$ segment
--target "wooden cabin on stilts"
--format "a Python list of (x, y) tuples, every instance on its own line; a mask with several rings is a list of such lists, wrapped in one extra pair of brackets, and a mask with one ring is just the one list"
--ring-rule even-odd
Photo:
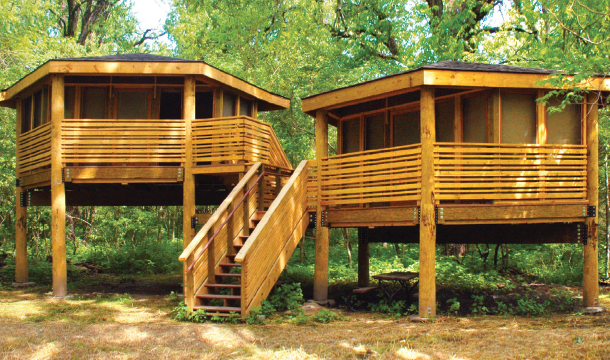
[[(446, 243), (583, 243), (584, 255), (584, 305), (595, 306), (598, 298), (597, 233), (598, 179), (598, 107), (602, 92), (610, 91), (610, 80), (595, 77), (583, 86), (591, 91), (581, 103), (568, 104), (561, 112), (546, 111), (562, 100), (551, 96), (548, 106), (536, 101), (553, 88), (543, 82), (554, 72), (521, 67), (443, 62), (304, 98), (303, 111), (315, 118), (316, 160), (304, 160), (293, 170), (271, 126), (256, 119), (258, 112), (287, 109), (290, 100), (268, 92), (201, 62), (142, 54), (51, 60), (0, 94), (0, 105), (17, 109), (16, 283), (27, 283), (27, 207), (52, 206), (53, 295), (60, 297), (67, 295), (65, 228), (65, 205), (122, 206), (183, 205), (183, 250), (185, 302), (190, 309), (202, 309), (221, 316), (248, 315), (270, 292), (308, 227), (316, 227), (314, 300), (325, 301), (328, 297), (329, 228), (359, 228), (358, 284), (369, 285), (369, 242), (419, 243), (419, 316), (424, 317), (436, 315), (436, 245)], [(338, 155), (328, 156), (328, 126), (338, 128)], [(219, 205), (213, 215), (196, 214), (196, 205)]]
[[(318, 183), (311, 198), (317, 215), (314, 299), (326, 300), (328, 281), (328, 228), (355, 227), (359, 229), (358, 280), (359, 286), (369, 286), (368, 243), (375, 242), (419, 243), (419, 317), (427, 317), (436, 315), (435, 257), (437, 244), (490, 243), (503, 244), (582, 243), (584, 254), (584, 306), (595, 306), (598, 300), (597, 220), (598, 196), (598, 107), (602, 93), (610, 90), (610, 81), (599, 77), (582, 85), (590, 91), (582, 102), (567, 105), (562, 112), (549, 112), (547, 107), (560, 105), (562, 98), (552, 96), (547, 104), (536, 101), (554, 89), (544, 82), (554, 72), (542, 69), (446, 61), (304, 98), (302, 102), (303, 111), (316, 119), (316, 161), (310, 166)], [(338, 129), (338, 155), (328, 156), (328, 125)]]

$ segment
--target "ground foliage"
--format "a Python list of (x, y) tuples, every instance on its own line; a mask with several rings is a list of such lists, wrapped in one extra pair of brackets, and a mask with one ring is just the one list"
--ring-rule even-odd
[[(314, 157), (314, 121), (300, 110), (302, 97), (446, 59), (561, 69), (576, 75), (572, 80), (558, 74), (551, 82), (579, 81), (593, 74), (609, 74), (610, 1), (522, 0), (273, 0), (174, 0), (164, 29), (172, 45), (159, 42), (140, 29), (132, 13), (130, 1), (103, 2), (83, 1), (81, 6), (102, 6), (103, 17), (84, 19), (86, 11), (74, 11), (75, 1), (7, 0), (0, 9), (0, 87), (6, 88), (50, 58), (138, 52), (150, 52), (204, 61), (262, 87), (292, 99), (290, 110), (267, 113), (260, 118), (272, 124), (292, 164)], [(176, 260), (181, 248), (181, 209), (177, 207), (72, 207), (67, 210), (67, 242), (70, 280), (74, 281), (83, 267), (100, 273), (143, 274), (177, 273), (182, 265)], [(520, 245), (438, 246), (438, 285), (449, 289), (441, 305), (454, 310), (485, 303), (490, 295), (526, 291), (523, 283), (574, 284), (582, 280), (582, 248), (579, 244), (530, 246)], [(4, 284), (11, 281), (14, 264), (15, 148), (15, 112), (0, 108), (0, 278)], [(28, 245), (32, 279), (46, 285), (50, 280), (50, 209), (31, 207), (28, 212)], [(356, 280), (356, 266), (350, 256), (357, 251), (354, 229), (345, 232), (333, 231), (331, 239), (331, 288), (339, 299)], [(371, 273), (395, 270), (417, 270), (418, 249), (414, 244), (397, 247), (376, 245), (371, 248)], [(600, 121), (600, 261), (602, 275), (606, 272), (606, 203), (605, 166), (610, 149), (610, 121), (603, 111)], [(297, 250), (283, 278), (302, 283), (305, 297), (309, 297), (313, 270), (313, 248), (311, 239), (306, 239), (302, 250)], [(564, 94), (567, 101), (576, 101), (583, 93), (575, 86)], [(330, 131), (331, 155), (336, 145), (336, 132)]]

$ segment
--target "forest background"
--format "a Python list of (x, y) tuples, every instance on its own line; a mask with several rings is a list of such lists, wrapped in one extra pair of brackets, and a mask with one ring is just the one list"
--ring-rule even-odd
[[(313, 119), (301, 112), (301, 97), (444, 60), (514, 65), (560, 70), (576, 75), (575, 82), (594, 74), (610, 74), (610, 0), (182, 0), (166, 1), (172, 8), (162, 29), (142, 29), (128, 0), (0, 0), (0, 88), (8, 87), (49, 59), (142, 52), (201, 60), (291, 100), (291, 109), (261, 115), (262, 120), (271, 123), (293, 166), (303, 159), (315, 158)], [(182, 249), (181, 207), (69, 207), (67, 211), (67, 241), (70, 281), (79, 276), (78, 264), (113, 274), (179, 274), (182, 267), (177, 258)], [(437, 262), (438, 282), (467, 287), (473, 291), (494, 289), (518, 276), (524, 280), (560, 284), (578, 284), (582, 279), (582, 244), (555, 245), (473, 245), (439, 246)], [(15, 188), (15, 111), (2, 108), (0, 112), (0, 282), (9, 283), (14, 278)], [(31, 279), (43, 284), (51, 282), (50, 208), (34, 206), (28, 210), (28, 249)], [(610, 152), (610, 121), (604, 108), (600, 118), (600, 276), (608, 281), (608, 193), (607, 166)], [(356, 230), (331, 230), (330, 284), (355, 284), (357, 273), (351, 257), (357, 246)], [(371, 247), (371, 272), (417, 269), (417, 245), (385, 247), (377, 243)], [(303, 283), (306, 294), (313, 277), (313, 239), (308, 237), (296, 253), (283, 277)], [(581, 91), (576, 86), (565, 93), (566, 102), (578, 101)], [(551, 81), (568, 81), (559, 75)]]

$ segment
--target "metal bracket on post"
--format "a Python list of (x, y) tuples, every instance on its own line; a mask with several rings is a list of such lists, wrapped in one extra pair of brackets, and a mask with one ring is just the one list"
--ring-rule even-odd
[(437, 208), (436, 217), (436, 222), (438, 225), (439, 221), (444, 224), (444, 209), (442, 208)]
[(310, 212), (309, 215), (309, 224), (308, 228), (315, 228), (317, 224), (317, 213), (315, 212)]
[(322, 227), (330, 227), (330, 223), (327, 222), (327, 211), (321, 211), (321, 215), (320, 224)]
[(359, 240), (369, 243), (369, 228), (363, 227), (359, 227), (358, 230), (358, 236)]
[(191, 228), (194, 229), (195, 229), (198, 224), (198, 217), (196, 216), (192, 216), (191, 219)]
[(178, 170), (177, 178), (179, 179), (183, 179), (183, 168), (181, 167), (179, 167)]
[(587, 206), (587, 217), (596, 217), (597, 213), (596, 212), (596, 206)]
[(417, 217), (418, 223), (421, 223), (421, 206), (417, 207)]
[(20, 195), (20, 200), (19, 198), (20, 206), (22, 207), (26, 207), (30, 205), (31, 203), (31, 193), (27, 192), (21, 192)]
[(20, 187), (21, 186), (21, 182), (19, 178), (16, 178), (16, 187)]
[(584, 223), (580, 223), (578, 224), (577, 225), (577, 240), (581, 242), (585, 245), (587, 245), (588, 241), (588, 225)]
[(438, 222), (439, 218), (439, 208), (435, 207), (435, 224), (436, 224), (440, 223)]
[(62, 168), (61, 172), (62, 176), (62, 183), (65, 183), (65, 168)]

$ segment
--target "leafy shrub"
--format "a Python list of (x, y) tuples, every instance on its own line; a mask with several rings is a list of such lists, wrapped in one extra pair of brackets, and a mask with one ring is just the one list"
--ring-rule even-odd
[(344, 319), (342, 315), (331, 310), (326, 309), (322, 309), (317, 313), (312, 316), (312, 320), (319, 323), (328, 323), (341, 320)]
[[(268, 314), (272, 313), (274, 311), (283, 311), (296, 309), (301, 306), (304, 301), (302, 290), (299, 283), (293, 283), (291, 284), (284, 284), (278, 287), (274, 293), (268, 298), (268, 304), (263, 304), (263, 313)], [(275, 310), (271, 310), (272, 307)]]
[(106, 247), (92, 247), (85, 250), (80, 256), (84, 261), (93, 263), (101, 266), (108, 272), (123, 274), (123, 273), (136, 274), (151, 274), (174, 273), (179, 271), (183, 265), (177, 260), (181, 252), (174, 244), (168, 243), (147, 242), (147, 243), (134, 246), (123, 246), (118, 248)]

